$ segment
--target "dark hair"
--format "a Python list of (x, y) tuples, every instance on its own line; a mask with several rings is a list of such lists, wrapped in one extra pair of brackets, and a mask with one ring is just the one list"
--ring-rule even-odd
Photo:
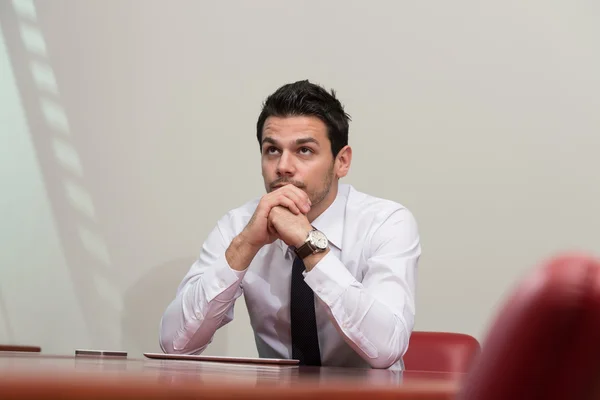
[(318, 118), (326, 125), (328, 137), (331, 143), (332, 154), (335, 158), (340, 150), (348, 144), (348, 136), (350, 116), (344, 110), (343, 106), (335, 96), (334, 90), (329, 93), (321, 86), (311, 83), (307, 79), (284, 85), (278, 89), (266, 99), (257, 122), (257, 139), (262, 147), (262, 134), (264, 123), (269, 116), (281, 117), (302, 116), (313, 116)]

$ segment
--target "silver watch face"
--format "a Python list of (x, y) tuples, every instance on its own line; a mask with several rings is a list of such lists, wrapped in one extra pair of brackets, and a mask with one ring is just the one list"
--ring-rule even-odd
[(321, 232), (317, 230), (310, 231), (310, 235), (309, 239), (312, 245), (316, 248), (320, 250), (326, 250), (328, 246), (328, 240), (326, 236)]

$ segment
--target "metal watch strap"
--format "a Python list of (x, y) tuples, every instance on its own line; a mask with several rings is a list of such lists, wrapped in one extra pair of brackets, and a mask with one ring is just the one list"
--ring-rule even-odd
[(314, 249), (311, 245), (310, 242), (305, 242), (303, 245), (298, 248), (294, 250), (297, 256), (301, 259), (303, 259), (310, 255), (314, 254)]

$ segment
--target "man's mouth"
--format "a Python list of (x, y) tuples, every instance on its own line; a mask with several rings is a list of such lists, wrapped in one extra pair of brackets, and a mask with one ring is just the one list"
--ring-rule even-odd
[(301, 189), (303, 188), (303, 186), (295, 185), (294, 183), (288, 182), (284, 182), (286, 183), (278, 183), (274, 185), (271, 186), (272, 189), (275, 190), (287, 185), (292, 185), (297, 187)]

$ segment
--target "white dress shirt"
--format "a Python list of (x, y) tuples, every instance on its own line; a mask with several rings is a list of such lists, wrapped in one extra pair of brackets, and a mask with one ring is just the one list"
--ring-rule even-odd
[[(407, 348), (414, 323), (417, 264), (421, 251), (416, 221), (408, 209), (397, 203), (367, 195), (346, 184), (340, 184), (337, 197), (329, 208), (313, 221), (312, 225), (329, 237), (330, 251), (311, 271), (304, 273), (305, 281), (315, 292), (316, 319), (322, 366), (365, 367), (403, 369), (402, 357)], [(231, 242), (245, 227), (256, 209), (259, 198), (227, 213), (220, 219), (203, 245), (200, 255), (180, 284), (175, 298), (165, 312), (161, 321), (160, 341), (163, 352), (172, 353), (199, 354), (209, 345), (216, 330), (233, 319), (234, 302), (243, 293), (247, 306), (259, 356), (267, 358), (291, 358), (290, 304), (291, 276), (294, 253), (284, 242), (278, 240), (262, 248), (245, 271), (234, 271), (227, 263), (225, 253)]]

